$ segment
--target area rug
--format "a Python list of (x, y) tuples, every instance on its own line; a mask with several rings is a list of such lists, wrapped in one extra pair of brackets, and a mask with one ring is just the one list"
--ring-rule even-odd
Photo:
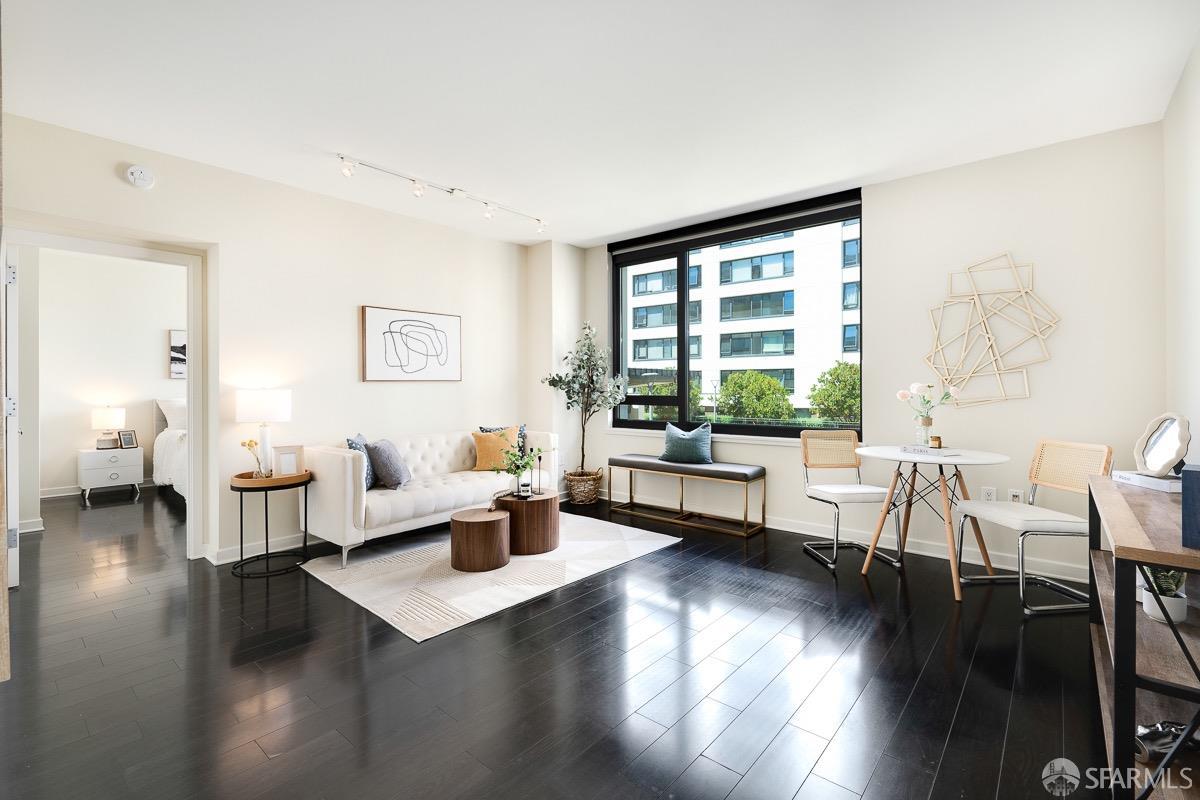
[(578, 515), (562, 514), (560, 520), (560, 546), (552, 552), (528, 556), (512, 556), (509, 564), (497, 570), (476, 573), (460, 572), (451, 568), (449, 531), (378, 545), (369, 545), (352, 553), (347, 569), (340, 569), (340, 554), (314, 559), (303, 565), (306, 571), (418, 642), (423, 641), (579, 580), (676, 543), (680, 539)]

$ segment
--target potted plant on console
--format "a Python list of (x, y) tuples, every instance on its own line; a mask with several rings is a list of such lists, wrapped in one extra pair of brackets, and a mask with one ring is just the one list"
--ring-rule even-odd
[(1155, 593), (1159, 596), (1171, 620), (1175, 622), (1183, 622), (1187, 615), (1187, 599), (1184, 590), (1187, 575), (1185, 571), (1159, 567), (1148, 567), (1147, 569), (1152, 585), (1143, 587), (1142, 606), (1149, 617), (1161, 622), (1166, 622), (1155, 599)]
[(586, 438), (587, 424), (595, 414), (615, 408), (626, 396), (626, 380), (624, 376), (612, 376), (610, 349), (597, 346), (595, 329), (589, 323), (585, 323), (574, 350), (565, 356), (566, 371), (543, 378), (543, 382), (563, 392), (568, 410), (578, 408), (581, 415), (581, 447), (579, 469), (565, 474), (569, 498), (572, 503), (582, 504), (595, 503), (604, 470), (588, 471), (586, 467)]

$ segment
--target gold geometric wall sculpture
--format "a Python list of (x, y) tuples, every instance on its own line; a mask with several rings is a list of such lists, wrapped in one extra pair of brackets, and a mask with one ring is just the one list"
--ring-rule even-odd
[(1061, 319), (1034, 292), (1033, 263), (1016, 264), (1008, 252), (966, 267), (963, 271), (950, 273), (947, 299), (929, 311), (933, 332), (933, 347), (924, 360), (944, 384), (958, 388), (960, 393), (955, 405), (972, 406), (1030, 397), (1028, 369), (1030, 365), (1048, 360), (1050, 356), (1046, 341)]

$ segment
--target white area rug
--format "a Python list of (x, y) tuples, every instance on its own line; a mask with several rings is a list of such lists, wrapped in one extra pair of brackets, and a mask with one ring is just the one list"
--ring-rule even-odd
[(340, 570), (340, 554), (308, 561), (303, 569), (352, 600), (369, 610), (418, 643), (584, 578), (681, 541), (680, 539), (572, 514), (560, 515), (560, 546), (552, 552), (529, 556), (512, 556), (509, 564), (498, 570), (475, 573), (455, 571), (450, 565), (449, 530), (432, 540), (427, 536), (354, 550), (346, 570)]

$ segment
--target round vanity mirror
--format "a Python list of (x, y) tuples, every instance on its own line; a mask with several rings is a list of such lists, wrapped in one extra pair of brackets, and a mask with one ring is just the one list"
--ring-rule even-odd
[(1189, 422), (1187, 418), (1175, 413), (1168, 412), (1151, 421), (1135, 445), (1134, 452), (1137, 470), (1141, 474), (1158, 477), (1162, 477), (1173, 471), (1180, 465), (1187, 452), (1191, 439)]

